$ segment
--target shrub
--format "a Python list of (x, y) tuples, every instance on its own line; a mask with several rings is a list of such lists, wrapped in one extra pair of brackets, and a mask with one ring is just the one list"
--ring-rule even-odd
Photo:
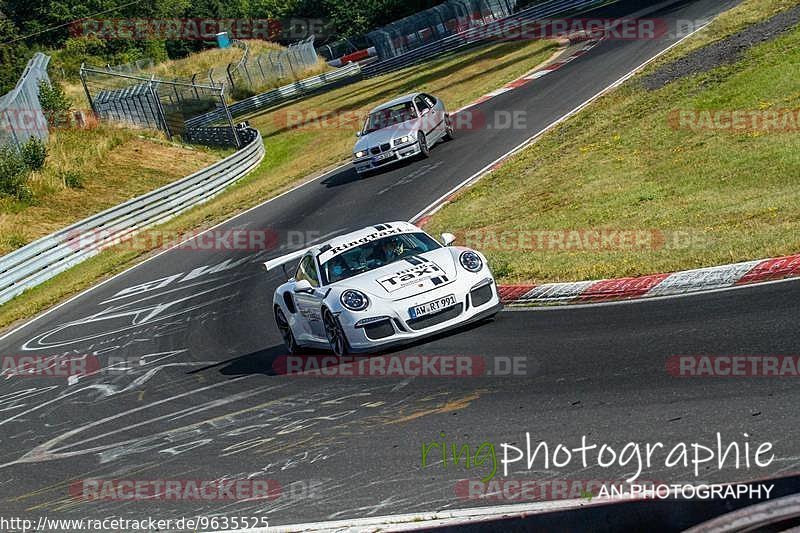
[(31, 170), (36, 171), (43, 168), (47, 154), (47, 149), (45, 143), (39, 139), (32, 136), (26, 143), (21, 146), (20, 150), (20, 154), (23, 164)]
[(41, 80), (39, 84), (39, 101), (50, 128), (65, 127), (69, 126), (71, 105), (69, 100), (60, 84), (56, 82), (48, 84), (46, 80)]
[(83, 176), (80, 172), (72, 170), (69, 170), (60, 172), (60, 176), (64, 183), (66, 187), (75, 189), (76, 188), (83, 188)]
[(31, 192), (27, 185), (29, 170), (26, 166), (19, 151), (14, 147), (7, 145), (5, 146), (0, 146), (0, 194), (13, 196), (20, 200), (28, 200), (32, 198)]

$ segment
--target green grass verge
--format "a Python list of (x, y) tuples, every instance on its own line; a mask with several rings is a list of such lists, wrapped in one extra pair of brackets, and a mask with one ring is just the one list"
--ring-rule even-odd
[[(267, 154), (262, 164), (248, 176), (216, 198), (160, 226), (165, 231), (186, 232), (213, 225), (285, 190), (306, 177), (349, 159), (354, 140), (355, 124), (340, 128), (285, 129), (281, 127), (287, 111), (318, 110), (335, 113), (367, 109), (390, 97), (414, 90), (428, 91), (442, 97), (449, 107), (454, 109), (527, 72), (551, 56), (558, 46), (552, 42), (535, 41), (498, 44), (443, 57), (435, 61), (341, 88), (250, 119), (251, 123), (260, 129), (267, 145)], [(19, 320), (26, 319), (109, 276), (119, 272), (140, 261), (155, 250), (133, 250), (112, 248), (35, 288), (0, 306), (0, 328), (6, 328)]]
[[(581, 113), (562, 124), (462, 194), (433, 217), (426, 229), (434, 232), (449, 231), (468, 237), (479, 249), (482, 245), (501, 282), (546, 282), (635, 276), (796, 253), (800, 250), (800, 136), (797, 131), (773, 132), (696, 131), (672, 128), (668, 117), (675, 110), (757, 110), (800, 109), (800, 28), (748, 51), (738, 63), (676, 81), (654, 92), (643, 89), (636, 78), (596, 101)], [(530, 230), (555, 230), (566, 237), (575, 236), (568, 230), (642, 230), (654, 236), (654, 245), (606, 249), (585, 242), (548, 245), (549, 233), (540, 247)], [(737, 31), (747, 24), (765, 18), (795, 2), (747, 0), (718, 19), (696, 39), (704, 44)], [(669, 54), (673, 59), (699, 46), (692, 38)], [(652, 73), (665, 59), (645, 70)]]
[(154, 132), (145, 132), (105, 125), (91, 129), (65, 129), (53, 131), (47, 143), (48, 154), (43, 169), (31, 173), (28, 183), (33, 193), (32, 200), (21, 201), (9, 196), (0, 197), (0, 256), (17, 248), (103, 210), (172, 182), (213, 163), (231, 151), (177, 145), (156, 137)]

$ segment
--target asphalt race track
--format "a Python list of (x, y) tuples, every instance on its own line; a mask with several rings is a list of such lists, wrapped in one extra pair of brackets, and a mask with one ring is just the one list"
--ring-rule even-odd
[[(718, 431), (729, 441), (773, 442), (776, 459), (768, 470), (706, 469), (697, 479), (686, 469), (649, 470), (642, 478), (667, 481), (730, 481), (793, 472), (800, 457), (796, 384), (790, 379), (697, 379), (672, 377), (665, 369), (668, 356), (683, 354), (796, 354), (799, 282), (782, 282), (686, 297), (617, 304), (502, 312), (494, 321), (397, 351), (403, 354), (464, 354), (484, 357), (495, 376), (417, 379), (292, 377), (275, 375), (272, 362), (285, 353), (270, 310), (273, 290), (283, 280), (262, 270), (259, 262), (281, 254), (175, 249), (158, 256), (67, 303), (2, 340), (2, 354), (88, 354), (104, 361), (127, 356), (138, 363), (124, 370), (75, 379), (35, 377), (0, 380), (0, 508), (11, 515), (62, 517), (236, 515), (267, 514), (272, 525), (507, 503), (470, 500), (456, 496), (455, 480), (483, 478), (487, 470), (435, 465), (421, 469), (421, 445), (436, 440), (462, 444), (523, 443), (526, 430), (537, 440), (578, 445), (582, 436), (617, 447), (627, 442), (713, 442)], [(436, 146), (430, 158), (359, 179), (349, 165), (229, 221), (222, 229), (272, 229), (284, 240), (299, 233), (315, 238), (383, 221), (408, 219), (469, 176), (674, 42), (674, 38), (638, 41), (606, 41), (546, 77), (482, 103), (477, 109), (488, 118), (499, 112), (526, 111), (527, 128), (461, 130), (456, 140)], [(70, 485), (83, 479), (215, 479), (272, 478), (285, 489), (275, 501), (83, 501), (70, 498)], [(730, 7), (734, 2), (682, 1), (651, 15), (672, 21), (704, 19)], [(510, 477), (620, 480), (630, 469), (572, 468), (568, 470), (519, 470)], [(500, 362), (516, 358), (524, 375), (496, 375)], [(629, 2), (602, 12), (619, 16), (642, 7)]]

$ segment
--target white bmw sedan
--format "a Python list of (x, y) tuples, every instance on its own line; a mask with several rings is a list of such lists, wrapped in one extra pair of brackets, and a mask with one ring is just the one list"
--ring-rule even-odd
[(351, 353), (362, 353), (416, 340), (467, 323), (492, 317), (502, 308), (495, 281), (483, 255), (471, 249), (452, 245), (455, 236), (444, 233), (441, 244), (411, 223), (393, 222), (368, 227), (333, 239), (324, 243), (264, 263), (268, 271), (299, 258), (299, 263), (293, 277), (275, 290), (273, 304), (276, 324), (289, 352), (294, 353), (305, 347), (329, 349), (339, 356)]
[(455, 134), (451, 120), (442, 101), (434, 96), (424, 93), (412, 93), (387, 102), (371, 110), (362, 128), (357, 134), (359, 138), (353, 150), (353, 162), (357, 173), (365, 173), (382, 167), (386, 165), (418, 156), (428, 157), (432, 146), (439, 141), (452, 139)]

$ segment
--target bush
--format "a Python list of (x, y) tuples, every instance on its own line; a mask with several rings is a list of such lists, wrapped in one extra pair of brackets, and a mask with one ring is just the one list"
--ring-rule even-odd
[(7, 145), (5, 146), (0, 146), (0, 194), (11, 196), (23, 201), (32, 199), (32, 194), (27, 184), (29, 171), (19, 152), (12, 146)]
[(35, 171), (42, 169), (44, 166), (45, 160), (47, 156), (47, 149), (44, 142), (37, 138), (31, 137), (26, 143), (21, 146), (20, 154), (23, 164), (29, 169)]
[(65, 127), (69, 126), (71, 105), (69, 100), (60, 84), (56, 82), (48, 84), (46, 80), (41, 80), (39, 84), (39, 101), (50, 128)]
[(60, 172), (60, 177), (64, 183), (66, 187), (75, 189), (76, 188), (83, 188), (83, 177), (81, 173), (77, 171), (70, 170)]

